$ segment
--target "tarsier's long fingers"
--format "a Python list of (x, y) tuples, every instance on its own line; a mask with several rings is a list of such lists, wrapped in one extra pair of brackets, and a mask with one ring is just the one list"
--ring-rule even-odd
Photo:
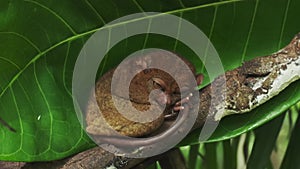
[[(193, 95), (191, 92), (188, 96), (179, 101), (175, 103), (175, 105), (172, 110), (172, 113), (170, 114), (165, 115), (164, 118), (166, 119), (170, 119), (176, 117), (177, 117), (178, 113), (180, 110), (184, 110), (187, 106), (183, 106), (183, 104), (187, 103), (189, 103), (190, 99), (190, 97), (194, 96)], [(185, 104), (187, 105), (189, 104)]]
[(190, 101), (190, 97), (194, 96), (193, 95), (191, 92), (189, 95), (181, 100), (179, 100), (179, 101), (175, 103), (175, 105), (173, 109), (175, 111), (179, 111), (185, 108), (182, 106), (184, 103), (188, 103)]
[(179, 106), (185, 103), (188, 103), (190, 99), (190, 97), (194, 96), (193, 95), (191, 92), (189, 95), (176, 103), (175, 106)]

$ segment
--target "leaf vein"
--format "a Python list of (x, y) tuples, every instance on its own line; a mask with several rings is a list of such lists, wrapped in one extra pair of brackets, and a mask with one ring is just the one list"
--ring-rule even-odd
[(283, 35), (285, 28), (287, 18), (290, 5), (290, 1), (292, 0), (287, 0), (287, 3), (285, 8), (285, 12), (282, 25), (281, 29), (279, 42), (278, 45), (278, 51), (281, 47), (282, 39), (283, 39)]
[(71, 26), (59, 15), (57, 13), (46, 6), (36, 1), (30, 0), (23, 0), (26, 2), (32, 3), (37, 5), (38, 6), (39, 6), (49, 12), (56, 17), (63, 23), (64, 23), (67, 28), (75, 35), (77, 35), (77, 34)]
[(178, 0), (182, 8), (186, 8), (182, 0)]
[(21, 151), (23, 144), (23, 138), (24, 140), (23, 136), (24, 130), (21, 118), (19, 107), (17, 103), (15, 95), (13, 90), (12, 89), (11, 87), (10, 89), (11, 93), (13, 100), (13, 101), (15, 105), (16, 111), (17, 113), (20, 126), (20, 144), (19, 148)]
[(255, 5), (252, 17), (251, 22), (248, 33), (245, 45), (243, 51), (241, 61), (242, 62), (244, 61), (245, 57), (248, 47), (252, 32), (254, 24), (255, 18), (256, 18), (257, 10), (259, 2), (259, 0), (255, 0), (256, 4), (255, 2)]
[(102, 22), (104, 23), (102, 24), (106, 24), (105, 20), (103, 18), (99, 13), (94, 7), (95, 6), (91, 6), (93, 5), (88, 1), (90, 0), (85, 0), (86, 3), (92, 10), (97, 16), (101, 21)]
[(182, 17), (183, 13), (181, 11), (180, 16), (178, 26), (176, 37), (176, 39), (173, 50), (176, 51), (176, 49), (178, 45), (178, 39), (180, 35), (182, 22)]
[(49, 141), (49, 146), (47, 150), (44, 151), (47, 151), (49, 149), (51, 149), (52, 140), (53, 128), (53, 116), (51, 112), (50, 106), (47, 100), (44, 92), (37, 77), (36, 68), (36, 64), (34, 64), (34, 77), (37, 84), (39, 90), (46, 105), (50, 118), (50, 124), (49, 128), (50, 126)]
[(141, 12), (146, 12), (144, 10), (139, 3), (135, 0), (133, 0), (134, 3)]
[(31, 41), (25, 36), (15, 32), (0, 32), (0, 34), (11, 34), (16, 36), (24, 40), (38, 52), (41, 52), (39, 48)]
[(23, 91), (25, 95), (25, 96), (29, 103), (32, 110), (33, 112), (34, 110), (34, 106), (33, 106), (31, 101), (30, 103), (30, 98), (23, 85), (22, 86), (22, 82), (21, 84), (19, 80), (17, 80), (17, 81), (19, 85)]
[(187, 11), (199, 9), (203, 8), (216, 6), (228, 4), (233, 3), (240, 2), (244, 0), (226, 0), (228, 1), (223, 1), (211, 3), (206, 4), (197, 6), (189, 7), (182, 9), (173, 10), (168, 12), (164, 12), (167, 14), (173, 14)]
[(9, 63), (15, 67), (19, 70), (21, 70), (21, 68), (15, 63), (9, 59), (4, 57), (1, 57), (0, 55), (0, 59), (5, 61)]
[(69, 96), (72, 98), (72, 95), (70, 91), (67, 87), (66, 82), (66, 67), (69, 55), (70, 47), (70, 42), (68, 42), (67, 51), (66, 50), (66, 55), (64, 63), (63, 70), (62, 78), (64, 87)]
[[(213, 20), (211, 26), (208, 38), (211, 40), (215, 27), (215, 24), (217, 16), (218, 10), (218, 6), (216, 6), (214, 12)], [(210, 42), (208, 42), (206, 46), (204, 57), (203, 62), (202, 60), (203, 64), (201, 70), (201, 72), (204, 72), (204, 68), (206, 68), (204, 66), (206, 63), (208, 52), (208, 50), (210, 46)]]
[(151, 27), (152, 19), (149, 19), (149, 23), (147, 29), (147, 33), (145, 37), (145, 39), (143, 43), (143, 49), (145, 49), (148, 41), (149, 35), (149, 34)]
[(45, 61), (46, 65), (45, 63), (45, 68), (50, 77), (55, 84), (56, 82), (54, 75), (51, 73), (51, 71), (48, 66), (46, 57), (45, 56)]

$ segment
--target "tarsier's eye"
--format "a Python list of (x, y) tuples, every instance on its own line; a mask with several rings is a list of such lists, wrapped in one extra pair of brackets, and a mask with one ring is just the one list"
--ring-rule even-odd
[(164, 92), (165, 90), (166, 85), (165, 85), (164, 81), (158, 78), (152, 78), (153, 82), (153, 87), (157, 89), (159, 89)]

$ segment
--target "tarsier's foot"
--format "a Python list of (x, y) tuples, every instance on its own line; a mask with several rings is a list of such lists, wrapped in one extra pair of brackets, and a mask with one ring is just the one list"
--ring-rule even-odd
[(184, 107), (183, 104), (188, 103), (189, 103), (190, 99), (190, 97), (194, 96), (193, 95), (191, 92), (188, 96), (182, 99), (175, 103), (174, 108), (173, 106), (172, 111), (171, 113), (164, 116), (165, 119), (172, 119), (176, 117), (177, 117), (179, 111), (185, 109), (185, 105)]

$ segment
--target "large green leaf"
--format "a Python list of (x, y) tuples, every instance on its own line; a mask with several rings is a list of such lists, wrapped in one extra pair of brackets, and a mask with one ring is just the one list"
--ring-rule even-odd
[[(184, 1), (132, 0), (104, 0), (93, 1), (81, 0), (76, 1), (66, 0), (62, 1), (2, 0), (0, 4), (0, 111), (1, 117), (17, 130), (16, 134), (0, 126), (0, 160), (30, 161), (51, 160), (62, 158), (93, 146), (87, 135), (82, 130), (73, 107), (71, 92), (72, 71), (78, 54), (84, 43), (89, 37), (106, 23), (125, 15), (145, 11), (165, 12), (179, 16), (191, 22), (201, 29), (209, 37), (219, 53), (225, 70), (236, 68), (245, 60), (274, 52), (288, 43), (291, 39), (300, 29), (300, 24), (297, 20), (300, 1), (296, 0), (218, 1), (212, 0)], [(247, 131), (266, 122), (279, 114), (300, 99), (299, 86), (299, 80), (274, 99), (248, 114), (225, 118), (210, 141), (226, 139)], [(103, 70), (107, 70), (119, 62), (125, 56), (136, 50), (148, 47), (156, 47), (175, 51), (191, 60), (197, 65), (198, 71), (205, 71), (202, 64), (197, 61), (194, 53), (183, 44), (173, 39), (156, 35), (142, 35), (129, 38), (116, 45), (109, 53)], [(195, 133), (187, 139), (198, 138)], [(212, 80), (207, 78), (205, 84)]]

